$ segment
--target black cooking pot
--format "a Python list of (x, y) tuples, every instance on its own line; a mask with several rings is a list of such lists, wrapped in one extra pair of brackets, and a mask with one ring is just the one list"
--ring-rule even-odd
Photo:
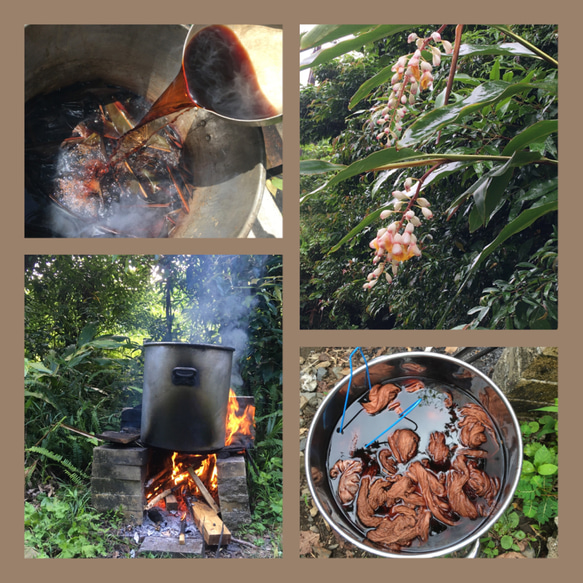
[(229, 395), (233, 348), (219, 345), (182, 343), (178, 342), (144, 342), (144, 376), (141, 425), (141, 440), (148, 445), (173, 451), (189, 453), (209, 453), (223, 449), (225, 440), (225, 427)]

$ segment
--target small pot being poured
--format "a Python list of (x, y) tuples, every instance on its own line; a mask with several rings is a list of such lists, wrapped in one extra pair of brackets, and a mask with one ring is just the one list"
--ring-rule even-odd
[[(322, 516), (338, 534), (362, 550), (387, 558), (432, 558), (467, 549), (489, 530), (510, 504), (520, 476), (522, 459), (522, 442), (518, 422), (510, 405), (500, 389), (476, 368), (458, 359), (444, 355), (413, 352), (380, 357), (361, 367), (340, 381), (325, 399), (312, 421), (305, 449), (306, 476), (313, 499)], [(444, 454), (437, 454), (437, 436), (446, 447)]]
[(259, 25), (193, 25), (186, 38), (183, 53), (183, 66), (191, 97), (198, 106), (205, 108), (224, 118), (234, 122), (260, 126), (278, 123), (282, 118), (282, 28)]

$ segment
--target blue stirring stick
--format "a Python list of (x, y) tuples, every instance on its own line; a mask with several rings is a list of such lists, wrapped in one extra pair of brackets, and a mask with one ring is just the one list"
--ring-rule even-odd
[(353, 371), (352, 356), (358, 351), (360, 351), (364, 361), (366, 369), (367, 381), (368, 379), (369, 392), (371, 389), (371, 384), (367, 361), (360, 347), (356, 347), (349, 356), (350, 372), (349, 382), (348, 386), (345, 400), (344, 405), (339, 432), (342, 433), (344, 424), (344, 420), (348, 402), (348, 399), (352, 381)]
[(398, 423), (410, 412), (421, 403), (422, 399), (420, 398), (411, 405), (404, 411), (401, 414), (395, 422), (393, 423), (385, 430), (375, 438), (365, 445), (364, 447), (368, 447), (376, 441), (386, 433)]

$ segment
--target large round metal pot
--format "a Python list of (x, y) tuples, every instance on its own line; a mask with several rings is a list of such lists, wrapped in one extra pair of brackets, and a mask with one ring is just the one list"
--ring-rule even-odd
[[(368, 372), (372, 386), (389, 382), (397, 383), (408, 378), (420, 380), (426, 385), (450, 387), (483, 408), (492, 421), (500, 445), (497, 464), (500, 469), (500, 486), (492, 508), (488, 515), (475, 521), (474, 529), (459, 535), (449, 535), (441, 541), (439, 536), (430, 536), (427, 543), (403, 547), (396, 551), (378, 543), (372, 542), (366, 535), (367, 529), (361, 525), (357, 527), (335, 495), (333, 482), (329, 475), (330, 463), (329, 457), (331, 441), (345, 410), (345, 399), (348, 391), (347, 407), (361, 399), (369, 390), (366, 365), (355, 370), (352, 376), (343, 378), (327, 396), (313, 419), (308, 436), (305, 451), (305, 464), (308, 484), (315, 503), (320, 512), (333, 529), (348, 541), (365, 551), (387, 558), (425, 558), (442, 556), (464, 548), (477, 541), (499, 518), (511, 501), (520, 476), (522, 460), (522, 441), (518, 422), (510, 405), (501, 390), (486, 376), (473, 366), (455, 358), (435, 353), (413, 352), (380, 357), (368, 363)], [(362, 424), (370, 423), (363, 414), (355, 425), (361, 424), (362, 433), (366, 433), (368, 428)], [(419, 450), (427, 446), (420, 440)]]
[[(25, 100), (85, 81), (100, 81), (125, 88), (153, 102), (162, 94), (180, 70), (183, 46), (189, 29), (183, 25), (27, 25), (25, 29)], [(265, 148), (261, 128), (237, 124), (201, 109), (192, 109), (183, 114), (173, 125), (183, 141), (183, 162), (192, 173), (195, 192), (189, 211), (170, 235), (173, 237), (247, 237), (258, 214), (265, 186)], [(27, 188), (26, 193), (26, 236), (60, 236), (73, 237), (108, 236), (105, 232), (84, 222)]]
[(208, 453), (220, 450), (225, 444), (225, 428), (230, 386), (233, 348), (219, 345), (193, 344), (174, 342), (144, 342), (144, 372), (141, 429), (141, 440), (148, 445), (168, 450), (189, 453)]

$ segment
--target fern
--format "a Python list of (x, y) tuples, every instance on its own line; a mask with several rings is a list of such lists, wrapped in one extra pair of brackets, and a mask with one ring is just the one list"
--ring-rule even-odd
[(91, 478), (84, 472), (76, 467), (68, 460), (64, 458), (61, 455), (41, 447), (35, 446), (31, 446), (25, 450), (26, 452), (35, 453), (46, 457), (58, 463), (62, 466), (64, 471), (74, 484), (78, 485), (82, 485)]

